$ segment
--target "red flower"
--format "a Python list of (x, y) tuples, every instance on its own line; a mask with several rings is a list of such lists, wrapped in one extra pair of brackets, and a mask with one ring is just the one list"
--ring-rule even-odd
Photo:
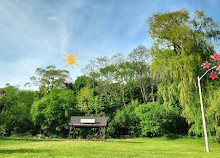
[(210, 79), (211, 77), (213, 81), (215, 78), (218, 78), (217, 71), (216, 71), (213, 73), (212, 71), (209, 77)]
[(203, 69), (208, 68), (210, 68), (208, 67), (212, 64), (210, 62), (209, 64), (207, 60), (204, 64), (203, 62), (204, 67), (203, 65)]
[(220, 71), (220, 65), (215, 69), (218, 71)]
[(214, 59), (215, 62), (217, 60), (220, 61), (220, 55), (217, 55), (215, 51), (214, 55), (209, 56), (213, 59)]

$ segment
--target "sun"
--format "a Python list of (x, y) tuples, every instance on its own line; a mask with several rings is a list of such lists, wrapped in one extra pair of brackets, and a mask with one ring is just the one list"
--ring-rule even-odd
[[(72, 65), (72, 69), (73, 69), (73, 65), (76, 64), (77, 66), (80, 65), (76, 63), (76, 60), (81, 60), (82, 58), (75, 59), (77, 58), (75, 57), (76, 55), (77, 57), (77, 53), (75, 56), (74, 55), (69, 55), (70, 56), (65, 55), (63, 56), (67, 57), (67, 60), (61, 60), (63, 61), (67, 61), (68, 64), (64, 66), (71, 65)], [(71, 54), (71, 50), (70, 53)]]

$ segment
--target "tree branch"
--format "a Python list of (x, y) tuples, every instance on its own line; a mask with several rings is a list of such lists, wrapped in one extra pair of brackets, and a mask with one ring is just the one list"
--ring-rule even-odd
[(215, 66), (211, 68), (206, 71), (199, 79), (200, 81), (204, 76), (205, 75), (211, 70), (217, 67), (218, 66)]

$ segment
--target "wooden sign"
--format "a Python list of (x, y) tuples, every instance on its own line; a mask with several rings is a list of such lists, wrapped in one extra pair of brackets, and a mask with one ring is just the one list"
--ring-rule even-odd
[(81, 123), (90, 124), (94, 124), (95, 123), (95, 119), (81, 119), (80, 121)]

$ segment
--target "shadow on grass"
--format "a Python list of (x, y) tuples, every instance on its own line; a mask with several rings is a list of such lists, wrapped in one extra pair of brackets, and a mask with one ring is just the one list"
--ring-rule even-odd
[(178, 139), (189, 138), (189, 136), (187, 135), (171, 134), (164, 134), (166, 135), (156, 136), (142, 137), (143, 139), (148, 138), (153, 139), (157, 139), (160, 138), (158, 139), (172, 140)]
[(50, 150), (44, 149), (45, 150), (39, 149), (0, 149), (0, 153), (10, 154), (15, 153), (38, 153), (47, 152)]
[(110, 139), (105, 142), (114, 142), (121, 143), (134, 144), (141, 144), (146, 142), (142, 141), (132, 140), (132, 138), (128, 139)]
[(171, 134), (167, 134), (163, 136), (164, 138), (168, 140), (172, 140), (184, 138), (184, 136), (183, 135)]
[(40, 139), (28, 138), (24, 138), (14, 137), (16, 138), (8, 137), (0, 137), (0, 140), (4, 140), (11, 141), (9, 140), (14, 141), (31, 141), (32, 143), (32, 141), (36, 142), (45, 141), (65, 141), (66, 139), (61, 140), (63, 139)]
[(131, 142), (127, 141), (119, 141), (119, 143), (124, 143), (137, 144), (141, 144), (146, 142), (141, 142), (137, 141), (139, 142), (135, 141), (129, 141)]

